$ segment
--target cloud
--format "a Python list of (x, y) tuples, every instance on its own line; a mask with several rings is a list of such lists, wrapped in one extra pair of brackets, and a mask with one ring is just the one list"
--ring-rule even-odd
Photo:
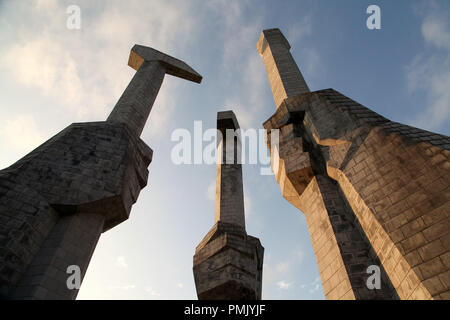
[(287, 290), (291, 287), (292, 283), (288, 283), (284, 281), (280, 281), (278, 282), (277, 283), (277, 284), (280, 289)]
[(424, 41), (428, 46), (424, 52), (416, 56), (413, 60), (406, 68), (406, 75), (407, 87), (410, 93), (422, 92), (425, 94), (427, 107), (420, 113), (411, 121), (413, 125), (429, 130), (436, 131), (440, 129), (444, 129), (450, 117), (450, 26), (448, 21), (450, 21), (448, 12), (440, 11), (439, 13), (433, 12), (427, 13), (423, 19), (421, 30)]
[(42, 90), (45, 95), (54, 95), (63, 103), (74, 107), (79, 106), (83, 92), (83, 88), (77, 68), (77, 64), (71, 54), (60, 43), (53, 41), (47, 34), (20, 44), (13, 45), (5, 54), (3, 60), (4, 65), (11, 70), (12, 78), (22, 84), (30, 86), (34, 86)]
[(314, 281), (308, 285), (312, 287), (309, 291), (311, 293), (313, 293), (319, 290), (321, 286), (320, 285), (321, 280), (320, 277), (316, 277)]
[[(274, 284), (283, 289), (286, 289), (293, 283), (288, 283), (286, 279), (294, 277), (294, 271), (298, 269), (303, 257), (303, 250), (300, 248), (293, 252), (289, 256), (286, 260), (279, 262), (275, 264), (267, 262), (267, 261), (272, 260), (269, 252), (268, 256), (263, 266), (263, 286), (270, 286)], [(284, 288), (285, 284), (287, 288)]]
[(303, 260), (305, 253), (303, 249), (298, 249), (295, 254), (296, 256), (300, 262), (303, 261)]
[(128, 264), (126, 262), (124, 257), (123, 256), (119, 256), (118, 258), (117, 256), (116, 262), (116, 266), (122, 268), (128, 268)]
[(131, 290), (136, 288), (136, 285), (131, 284), (133, 285), (117, 286), (109, 286), (108, 288), (111, 290), (122, 290), (126, 291)]
[(449, 28), (448, 24), (442, 17), (438, 17), (435, 15), (432, 15), (425, 17), (425, 18), (422, 24), (422, 34), (425, 40), (426, 41), (437, 47), (444, 48), (450, 51), (450, 41), (449, 32), (448, 28)]
[(282, 262), (278, 263), (276, 267), (276, 271), (279, 273), (286, 273), (290, 271), (291, 269), (291, 263), (287, 261)]
[[(66, 5), (61, 1), (29, 1), (25, 3), (17, 2), (7, 7), (11, 12), (2, 14), (8, 17), (8, 23), (17, 35), (10, 43), (5, 43), (0, 52), (0, 67), (12, 74), (11, 78), (19, 84), (39, 89), (42, 95), (55, 100), (56, 104), (83, 121), (105, 119), (127, 85), (135, 71), (127, 66), (128, 56), (131, 47), (136, 43), (145, 44), (176, 55), (193, 37), (191, 20), (183, 17), (192, 13), (192, 6), (184, 1), (169, 2), (125, 1), (112, 0), (102, 9), (88, 1), (80, 1), (82, 21), (81, 30), (67, 30), (66, 25)], [(155, 103), (158, 107), (158, 112), (152, 112), (146, 134), (154, 134), (165, 127), (173, 112), (173, 107), (176, 103), (176, 95), (170, 94), (178, 86), (177, 82), (164, 83)], [(17, 11), (29, 20), (26, 26), (12, 20)]]
[[(309, 84), (310, 84), (313, 79), (322, 78), (325, 71), (321, 62), (319, 53), (312, 45), (303, 45), (308, 41), (307, 39), (312, 36), (313, 26), (313, 19), (311, 13), (307, 13), (288, 28), (285, 35), (291, 45), (292, 54), (300, 58), (301, 64), (299, 66), (303, 75)], [(309, 78), (307, 80), (305, 75)]]
[[(226, 98), (225, 105), (233, 109), (242, 128), (262, 128), (262, 119), (257, 115), (274, 112), (274, 102), (265, 94), (269, 87), (266, 71), (262, 60), (256, 49), (256, 43), (263, 28), (263, 5), (259, 9), (261, 14), (250, 20), (245, 13), (248, 9), (244, 3), (240, 2), (240, 9), (233, 8), (225, 9), (225, 15), (233, 15), (228, 19), (234, 23), (226, 26), (223, 31), (224, 55), (222, 61), (225, 77), (230, 76), (229, 83), (231, 95)], [(295, 51), (299, 53), (302, 63), (302, 73), (313, 75), (320, 74), (323, 70), (317, 50), (310, 46), (299, 45)], [(282, 30), (292, 46), (300, 42), (312, 34), (313, 26), (311, 15), (305, 15), (292, 27), (287, 30)], [(241, 81), (235, 81), (236, 75), (240, 77)]]
[[(238, 119), (240, 126), (244, 129), (261, 127), (261, 121), (254, 115), (261, 111), (261, 107), (266, 102), (262, 94), (266, 88), (267, 82), (265, 75), (265, 70), (261, 60), (256, 50), (256, 43), (263, 26), (263, 6), (250, 7), (248, 2), (232, 1), (215, 1), (209, 3), (209, 12), (217, 19), (217, 23), (221, 24), (221, 31), (219, 35), (223, 47), (221, 61), (221, 71), (223, 84), (231, 94), (226, 97), (224, 102), (225, 108), (233, 109)], [(247, 14), (249, 10), (253, 11), (252, 15)], [(240, 81), (235, 80), (238, 76)]]
[(301, 41), (304, 38), (312, 34), (312, 16), (310, 15), (306, 15), (290, 26), (285, 35), (288, 40), (291, 44), (295, 42)]
[(321, 287), (321, 281), (320, 277), (316, 277), (312, 282), (300, 285), (301, 288), (303, 289), (307, 288), (309, 293), (313, 293), (319, 291), (319, 290)]
[(249, 218), (247, 217), (251, 216), (252, 212), (251, 207), (252, 209), (252, 201), (250, 196), (248, 195), (244, 195), (244, 208), (245, 218)]
[(14, 148), (19, 151), (27, 151), (33, 149), (41, 144), (44, 140), (43, 136), (40, 131), (38, 127), (37, 123), (35, 119), (32, 115), (28, 114), (20, 114), (10, 119), (6, 120), (0, 129), (1, 134), (6, 143), (7, 143)]
[(318, 284), (315, 284), (313, 288), (308, 291), (311, 293), (313, 293), (319, 290), (320, 288), (320, 284), (316, 283)]
[(215, 201), (216, 191), (216, 182), (215, 180), (211, 182), (208, 187), (207, 190), (206, 195), (207, 193), (207, 198), (212, 201)]
[(147, 286), (146, 288), (145, 286), (145, 291), (151, 294), (151, 296), (158, 297), (162, 295), (158, 292), (152, 289), (152, 287)]

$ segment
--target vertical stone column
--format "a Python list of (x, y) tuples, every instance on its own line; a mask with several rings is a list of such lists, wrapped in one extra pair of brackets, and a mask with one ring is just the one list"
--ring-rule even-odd
[[(275, 176), (281, 187), (283, 196), (305, 214), (323, 286), (327, 299), (395, 299), (397, 296), (378, 258), (366, 236), (354, 212), (348, 203), (338, 183), (329, 176), (327, 170), (328, 151), (316, 141), (314, 128), (306, 126), (310, 120), (308, 96), (312, 95), (289, 51), (290, 46), (279, 29), (263, 30), (257, 45), (257, 49), (264, 61), (276, 106), (278, 111), (264, 124), (266, 129), (280, 129), (279, 154), (271, 157), (273, 168), (276, 168)], [(368, 277), (367, 268), (373, 265), (380, 266), (382, 290), (370, 290), (365, 283)]]
[(153, 105), (163, 81), (166, 72), (165, 68), (160, 61), (144, 61), (140, 66), (107, 119), (107, 121), (114, 122), (121, 122), (126, 124), (132, 132), (138, 137), (140, 136), (144, 127)]
[(49, 235), (44, 242), (22, 278), (12, 296), (13, 299), (43, 299), (60, 300), (75, 299), (79, 290), (60, 285), (66, 283), (69, 276), (67, 270), (69, 266), (77, 266), (80, 270), (80, 284), (83, 279), (97, 243), (103, 230), (104, 220), (104, 216), (88, 213), (79, 213), (72, 215), (68, 215), (61, 217)]
[(226, 134), (227, 129), (233, 131), (240, 128), (233, 111), (218, 112), (217, 121), (217, 127), (223, 134), (223, 138), (218, 140), (218, 153), (215, 219), (214, 225), (197, 247), (194, 255), (193, 268), (194, 276), (198, 298), (202, 300), (220, 299), (225, 300), (250, 300), (261, 299), (262, 285), (262, 271), (264, 250), (258, 238), (247, 235), (245, 228), (245, 222), (242, 177), (242, 168), (239, 160), (241, 144), (239, 135), (235, 136), (230, 133)]
[(227, 111), (225, 112), (219, 112), (217, 118), (217, 128), (221, 133), (222, 137), (219, 137), (218, 144), (218, 160), (216, 174), (215, 223), (219, 221), (236, 225), (245, 229), (244, 199), (243, 196), (242, 167), (240, 159), (241, 151), (241, 137), (234, 131), (240, 128), (233, 112)]
[(257, 50), (263, 59), (277, 109), (284, 100), (285, 99), (300, 94), (309, 92), (309, 89), (297, 65), (290, 52), (290, 45), (279, 29), (269, 29), (263, 31), (257, 43)]

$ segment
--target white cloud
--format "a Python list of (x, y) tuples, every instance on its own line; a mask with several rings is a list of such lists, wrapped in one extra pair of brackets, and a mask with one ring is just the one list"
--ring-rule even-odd
[(13, 45), (5, 54), (3, 60), (4, 65), (11, 69), (12, 78), (23, 84), (30, 86), (35, 86), (41, 89), (45, 95), (55, 95), (60, 101), (73, 107), (80, 106), (81, 98), (83, 94), (83, 87), (77, 69), (77, 64), (70, 52), (63, 47), (60, 43), (56, 42), (47, 35), (41, 36), (20, 44)]
[(38, 146), (44, 141), (44, 139), (38, 127), (38, 125), (35, 119), (32, 115), (28, 114), (21, 114), (5, 121), (0, 130), (3, 139), (5, 143), (19, 151), (28, 151)]
[[(36, 28), (17, 27), (17, 37), (0, 52), (0, 67), (11, 73), (13, 79), (19, 84), (40, 89), (43, 96), (49, 97), (55, 100), (56, 104), (84, 121), (105, 119), (127, 85), (135, 71), (127, 66), (129, 50), (136, 43), (151, 46), (170, 54), (185, 46), (191, 39), (192, 24), (190, 19), (185, 19), (183, 15), (191, 13), (191, 5), (184, 1), (170, 2), (152, 2), (131, 0), (126, 2), (114, 0), (109, 2), (101, 11), (90, 2), (80, 2), (82, 21), (81, 30), (67, 30), (65, 21), (67, 17), (64, 3), (57, 1), (38, 1), (23, 3), (19, 2), (11, 8), (29, 18), (29, 25), (36, 25)], [(167, 84), (166, 80), (155, 103), (159, 111), (151, 113), (147, 133), (154, 133), (165, 127), (173, 111), (172, 106), (176, 104), (176, 95), (171, 94), (176, 88), (177, 82)], [(7, 21), (13, 25), (14, 21)]]
[(162, 295), (158, 292), (152, 289), (154, 288), (148, 286), (146, 288), (145, 286), (145, 291), (151, 294), (151, 296), (158, 297)]
[[(235, 113), (242, 129), (262, 127), (260, 122), (255, 115), (265, 103), (265, 100), (262, 93), (268, 83), (266, 79), (264, 66), (256, 50), (256, 43), (263, 26), (262, 13), (262, 7), (250, 7), (248, 3), (236, 1), (215, 1), (209, 3), (210, 12), (216, 17), (221, 26), (221, 31), (218, 35), (222, 41), (223, 47), (221, 62), (222, 80), (232, 94), (227, 97), (224, 102), (225, 108), (232, 109)], [(251, 19), (247, 13), (248, 10), (259, 11), (260, 14), (253, 14)], [(238, 82), (235, 77), (240, 77)]]
[(320, 283), (321, 280), (320, 277), (316, 277), (314, 281), (308, 285), (312, 287), (309, 291), (311, 293), (313, 293), (319, 290), (321, 286)]
[(53, 10), (57, 8), (58, 6), (58, 0), (39, 0), (35, 1), (35, 8), (39, 10)]
[(119, 256), (118, 258), (117, 256), (116, 262), (116, 266), (122, 268), (128, 268), (128, 264), (127, 264), (124, 256)]
[(282, 280), (282, 281), (277, 282), (277, 284), (280, 289), (287, 290), (291, 287), (292, 283), (287, 283), (287, 282)]
[(305, 253), (303, 250), (304, 249), (298, 249), (295, 254), (298, 259), (300, 262), (303, 261), (303, 260)]
[(214, 201), (215, 201), (216, 191), (216, 181), (212, 181), (209, 185), (207, 189), (207, 196), (209, 200)]
[(448, 29), (449, 28), (448, 23), (442, 17), (438, 17), (435, 15), (426, 16), (423, 22), (421, 30), (425, 40), (435, 46), (443, 48), (450, 50), (450, 39), (449, 35), (450, 33)]
[(288, 40), (291, 44), (295, 42), (301, 41), (304, 38), (312, 34), (312, 18), (310, 15), (306, 15), (295, 23), (291, 25), (290, 26), (285, 35)]
[(248, 218), (252, 213), (252, 209), (251, 211), (252, 205), (252, 201), (250, 196), (246, 195), (244, 195), (244, 207), (245, 217)]
[[(273, 101), (265, 95), (269, 88), (269, 84), (263, 62), (256, 49), (256, 43), (263, 28), (262, 12), (258, 17), (249, 21), (245, 13), (246, 5), (241, 2), (240, 10), (233, 8), (225, 9), (225, 15), (233, 15), (229, 19), (233, 24), (227, 25), (222, 33), (224, 41), (224, 55), (222, 60), (223, 68), (226, 72), (225, 76), (230, 77), (229, 82), (233, 93), (223, 103), (234, 111), (242, 128), (262, 128), (262, 122), (258, 115), (276, 110)], [(322, 70), (319, 55), (313, 47), (301, 45), (295, 46), (312, 33), (312, 20), (310, 15), (306, 15), (289, 30), (281, 30), (292, 46), (296, 47), (296, 52), (300, 52), (302, 73), (315, 74)], [(236, 83), (236, 74), (242, 80)]]
[(298, 270), (300, 264), (303, 257), (303, 250), (300, 248), (289, 255), (288, 259), (277, 263), (277, 264), (268, 263), (267, 261), (272, 260), (271, 254), (269, 254), (263, 266), (263, 286), (270, 286), (275, 283), (279, 288), (284, 289), (288, 289), (292, 283), (286, 281), (294, 276), (295, 270)]
[(122, 290), (126, 291), (131, 290), (136, 288), (136, 286), (134, 285), (127, 285), (123, 286), (109, 286), (108, 288), (111, 290)]
[(324, 73), (323, 64), (320, 63), (320, 56), (317, 50), (312, 46), (308, 45), (304, 45), (308, 40), (307, 38), (312, 35), (313, 23), (312, 15), (309, 13), (305, 15), (294, 24), (290, 26), (285, 35), (291, 45), (291, 53), (301, 59), (298, 61), (300, 70), (310, 86), (311, 80), (321, 77), (323, 77)]
[(274, 267), (271, 264), (267, 263), (263, 263), (263, 287), (267, 287), (276, 281), (277, 277)]
[(312, 282), (300, 285), (301, 288), (303, 289), (307, 288), (309, 293), (313, 293), (318, 291), (321, 287), (321, 285), (320, 281), (321, 281), (320, 277), (316, 277)]
[(418, 92), (424, 92), (426, 97), (426, 102), (427, 106), (412, 121), (413, 125), (429, 130), (436, 131), (443, 128), (450, 118), (450, 30), (448, 13), (442, 12), (436, 13), (429, 13), (424, 17), (421, 30), (424, 40), (431, 48), (433, 53), (422, 53), (416, 56), (406, 69), (407, 86), (411, 94)]
[(123, 289), (126, 290), (133, 289), (137, 287), (134, 285), (127, 285), (129, 286), (124, 286)]
[(276, 271), (279, 273), (288, 273), (291, 269), (291, 263), (287, 261), (282, 262), (278, 263), (276, 267)]
[(313, 293), (319, 290), (320, 288), (320, 284), (315, 284), (313, 288), (308, 291), (311, 293)]

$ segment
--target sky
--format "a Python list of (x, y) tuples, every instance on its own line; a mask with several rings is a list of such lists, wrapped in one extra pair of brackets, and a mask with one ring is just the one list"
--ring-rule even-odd
[[(127, 66), (129, 51), (134, 44), (149, 46), (183, 60), (204, 77), (200, 85), (167, 75), (141, 137), (154, 150), (147, 187), (142, 190), (128, 220), (101, 235), (77, 299), (197, 299), (191, 266), (195, 248), (214, 223), (215, 164), (175, 165), (170, 152), (177, 143), (170, 138), (175, 129), (183, 128), (193, 132), (194, 121), (201, 121), (204, 129), (215, 128), (217, 111), (234, 110), (242, 129), (261, 129), (263, 122), (276, 111), (262, 60), (256, 50), (256, 43), (263, 29), (279, 27), (291, 44), (291, 52), (312, 91), (333, 88), (392, 120), (450, 136), (450, 1), (366, 1), (362, 0), (246, 1), (221, 0), (203, 1), (153, 1), (0, 0), (0, 169), (7, 167), (73, 122), (104, 121), (136, 71)], [(243, 171), (247, 234), (258, 237), (265, 249), (262, 299), (325, 299), (304, 215), (284, 199), (273, 175), (260, 175), (261, 164), (244, 164)], [(377, 4), (381, 10), (381, 30), (369, 30), (366, 25), (368, 5)], [(81, 15), (80, 29), (67, 29), (68, 5), (78, 5)]]

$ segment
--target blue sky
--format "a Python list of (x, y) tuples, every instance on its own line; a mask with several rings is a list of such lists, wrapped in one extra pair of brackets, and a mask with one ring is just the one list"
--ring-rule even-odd
[[(201, 86), (167, 75), (141, 138), (155, 151), (148, 183), (134, 207), (129, 220), (102, 235), (77, 299), (196, 299), (192, 270), (192, 258), (196, 246), (214, 223), (215, 165), (173, 165), (169, 154), (176, 143), (170, 140), (171, 133), (178, 128), (193, 130), (194, 120), (202, 120), (204, 128), (214, 128), (218, 111), (234, 109), (242, 128), (262, 128), (262, 124), (275, 110), (263, 63), (256, 50), (256, 43), (262, 29), (279, 27), (292, 45), (291, 51), (311, 90), (333, 88), (392, 120), (448, 135), (450, 131), (450, 1), (351, 1), (110, 1), (14, 1), (2, 0), (0, 8), (0, 169), (8, 166), (71, 123), (105, 119), (135, 72), (127, 66), (129, 51), (135, 43), (150, 46), (184, 60), (204, 77)], [(324, 297), (304, 215), (282, 198), (279, 187), (273, 176), (260, 176), (258, 165), (243, 165), (247, 232), (260, 238), (265, 249), (263, 279), (263, 299), (320, 299)], [(66, 29), (66, 7), (76, 3), (81, 9), (81, 30)], [(381, 30), (368, 30), (366, 9), (372, 3), (381, 7)]]

